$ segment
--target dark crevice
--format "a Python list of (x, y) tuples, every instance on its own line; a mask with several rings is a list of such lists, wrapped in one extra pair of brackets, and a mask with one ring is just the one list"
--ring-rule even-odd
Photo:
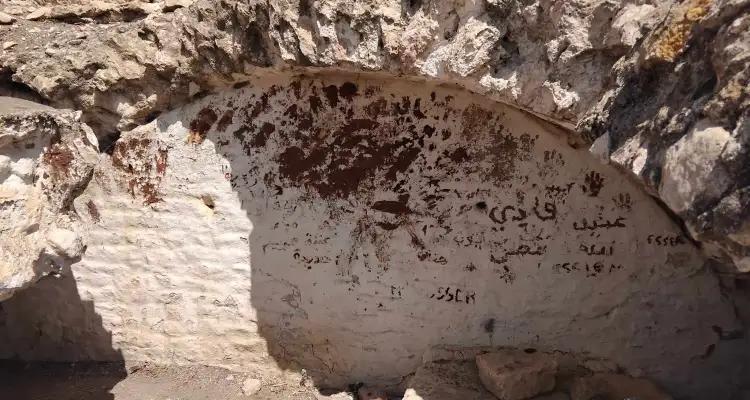
[(0, 96), (14, 97), (23, 99), (46, 105), (49, 105), (48, 101), (31, 87), (21, 82), (14, 81), (12, 76), (16, 73), (13, 69), (0, 67)]
[(80, 12), (69, 10), (63, 10), (54, 15), (42, 19), (46, 20), (75, 25), (92, 24), (107, 24), (125, 22), (123, 23), (138, 22), (148, 17), (149, 13), (145, 10), (127, 5), (123, 5), (114, 9), (106, 10), (97, 10), (91, 9)]
[(121, 135), (121, 131), (116, 131), (110, 134), (99, 138), (99, 148), (100, 152), (105, 153), (111, 156), (114, 150), (116, 142), (118, 141)]
[(656, 196), (649, 194), (649, 195), (654, 201), (664, 212), (679, 228), (683, 234), (684, 237), (688, 240), (697, 248), (702, 248), (702, 243), (693, 238), (682, 217), (677, 214), (660, 198)]

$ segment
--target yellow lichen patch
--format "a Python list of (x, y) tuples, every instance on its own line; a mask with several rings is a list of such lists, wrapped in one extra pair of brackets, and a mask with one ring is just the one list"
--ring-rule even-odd
[(673, 17), (671, 24), (662, 33), (653, 47), (651, 53), (656, 57), (668, 61), (674, 61), (684, 48), (688, 40), (690, 32), (694, 24), (702, 19), (708, 12), (713, 0), (690, 0), (681, 15)]

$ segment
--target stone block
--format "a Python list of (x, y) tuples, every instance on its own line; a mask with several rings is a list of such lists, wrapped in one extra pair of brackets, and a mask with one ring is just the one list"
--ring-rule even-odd
[(481, 382), (486, 388), (501, 400), (522, 400), (552, 390), (555, 385), (555, 376), (557, 369), (557, 361), (550, 355), (538, 352), (530, 353), (519, 350), (502, 350), (497, 352), (483, 354), (476, 357), (476, 362)]

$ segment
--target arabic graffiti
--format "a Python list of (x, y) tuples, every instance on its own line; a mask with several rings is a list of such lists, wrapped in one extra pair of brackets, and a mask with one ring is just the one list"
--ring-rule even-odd
[(579, 246), (579, 250), (588, 255), (605, 255), (609, 256), (613, 255), (613, 246), (609, 245), (610, 246), (604, 245), (595, 245), (597, 244), (588, 245), (581, 243)]
[(580, 222), (575, 220), (573, 223), (573, 228), (580, 231), (589, 230), (596, 230), (602, 228), (608, 229), (618, 227), (624, 228), (626, 225), (622, 222), (626, 220), (624, 217), (619, 217), (613, 221), (609, 220), (598, 220), (589, 222), (586, 218), (582, 218)]
[[(529, 246), (524, 244), (520, 244), (516, 249), (506, 251), (505, 254), (507, 256), (523, 256), (527, 255), (536, 256), (540, 256), (547, 252), (547, 246), (537, 246), (533, 249)], [(507, 260), (507, 257), (503, 257), (503, 259)]]
[[(498, 206), (494, 207), (490, 210), (489, 216), (492, 221), (498, 224), (505, 224), (508, 220), (509, 216), (511, 221), (518, 222), (526, 220), (530, 213), (520, 206), (515, 206), (509, 205), (502, 208)], [(540, 201), (538, 197), (534, 197), (534, 205), (532, 209), (533, 214), (541, 221), (546, 221), (556, 219), (557, 215), (557, 208), (555, 204), (550, 202), (543, 202), (543, 210), (540, 210)]]

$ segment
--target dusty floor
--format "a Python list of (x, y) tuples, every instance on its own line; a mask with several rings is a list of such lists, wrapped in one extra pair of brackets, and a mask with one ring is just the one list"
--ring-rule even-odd
[(325, 397), (301, 382), (295, 382), (288, 379), (274, 382), (264, 382), (259, 392), (251, 396), (243, 395), (242, 386), (246, 376), (219, 368), (200, 366), (176, 367), (144, 366), (126, 369), (121, 363), (74, 364), (66, 363), (52, 363), (30, 364), (10, 362), (0, 362), (0, 399), (5, 400), (269, 400), (273, 399), (308, 400), (342, 400), (352, 398), (344, 393)]

